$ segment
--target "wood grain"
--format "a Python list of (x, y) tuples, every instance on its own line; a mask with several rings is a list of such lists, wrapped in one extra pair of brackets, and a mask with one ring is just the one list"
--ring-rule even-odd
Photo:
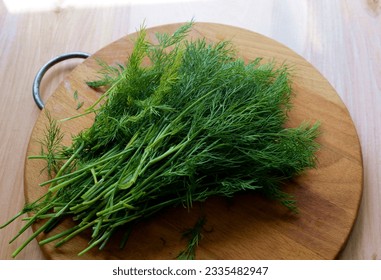
[[(274, 60), (279, 63), (286, 63), (294, 68), (293, 87), (295, 96), (288, 126), (295, 126), (305, 121), (321, 121), (321, 134), (318, 140), (322, 147), (318, 154), (318, 167), (297, 178), (285, 188), (295, 194), (300, 208), (300, 215), (292, 214), (279, 205), (252, 194), (240, 195), (228, 203), (225, 199), (214, 198), (189, 212), (184, 208), (168, 209), (149, 220), (137, 225), (125, 250), (117, 249), (118, 242), (112, 242), (108, 248), (102, 251), (96, 249), (81, 258), (76, 255), (80, 248), (85, 248), (89, 237), (85, 234), (73, 239), (67, 244), (57, 249), (51, 243), (41, 248), (48, 258), (57, 259), (174, 259), (184, 246), (184, 242), (181, 238), (181, 231), (192, 226), (200, 215), (200, 208), (205, 213), (211, 232), (205, 234), (197, 254), (200, 259), (335, 259), (341, 251), (347, 240), (357, 215), (362, 191), (362, 164), (360, 147), (356, 131), (346, 108), (334, 90), (321, 74), (311, 65), (301, 57), (286, 47), (273, 40), (247, 30), (219, 24), (197, 23), (190, 35), (191, 39), (202, 37), (213, 43), (222, 40), (229, 40), (237, 47), (238, 55), (249, 61), (261, 56), (266, 61)], [(96, 77), (99, 68), (95, 59), (99, 58), (111, 64), (123, 63), (132, 49), (133, 34), (117, 41), (97, 52), (74, 70), (62, 83), (49, 99), (45, 108), (58, 120), (80, 113), (76, 109), (76, 102), (72, 96), (76, 89), (79, 94), (79, 99), (86, 101), (85, 108), (99, 97), (99, 93), (86, 86), (85, 81)], [(47, 179), (45, 172), (38, 176), (43, 166), (43, 161), (27, 160), (25, 167), (25, 187), (26, 201), (31, 202), (43, 195), (47, 188), (38, 188), (38, 184)], [(46, 123), (46, 117), (43, 111), (37, 121), (31, 137), (27, 155), (37, 155), (41, 149), (38, 140), (42, 136)], [(90, 125), (93, 117), (86, 117), (63, 123), (62, 129), (69, 136)], [(176, 24), (156, 27), (147, 30), (149, 39), (154, 40), (155, 32), (164, 32), (173, 33), (180, 25)], [(67, 221), (53, 234), (70, 226), (71, 222)], [(71, 141), (69, 137), (64, 141)]]
[[(21, 209), (25, 201), (23, 189), (24, 160), (30, 135), (39, 113), (31, 97), (31, 87), (34, 76), (39, 68), (52, 57), (67, 51), (83, 51), (93, 53), (111, 42), (136, 30), (144, 21), (148, 27), (169, 23), (186, 21), (193, 17), (196, 21), (217, 22), (245, 28), (265, 35), (287, 46), (310, 62), (332, 85), (348, 109), (358, 133), (361, 145), (364, 169), (364, 187), (359, 215), (349, 240), (339, 259), (380, 259), (381, 253), (381, 193), (379, 187), (381, 183), (381, 124), (381, 40), (380, 31), (381, 21), (379, 1), (361, 0), (314, 1), (268, 0), (264, 1), (238, 0), (234, 2), (227, 0), (136, 1), (130, 0), (108, 1), (91, 1), (91, 6), (79, 1), (49, 1), (49, 7), (26, 0), (15, 1), (0, 1), (0, 83), (2, 87), (0, 107), (0, 223), (5, 222)], [(8, 244), (24, 223), (19, 219), (0, 232), (0, 259), (10, 259), (11, 254), (32, 232), (28, 231), (12, 244)], [(79, 61), (66, 62), (62, 63), (47, 73), (42, 85), (42, 94), (45, 101)], [(44, 259), (43, 255), (36, 242), (32, 242), (18, 257), (18, 259)], [(21, 2), (25, 2), (20, 7), (15, 6)]]

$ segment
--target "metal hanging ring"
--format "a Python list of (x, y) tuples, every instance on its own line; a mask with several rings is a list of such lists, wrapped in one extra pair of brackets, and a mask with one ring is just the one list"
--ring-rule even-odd
[(35, 77), (33, 84), (33, 97), (36, 104), (41, 111), (44, 107), (44, 103), (41, 99), (40, 94), (40, 87), (41, 81), (44, 75), (48, 70), (50, 68), (54, 65), (62, 61), (73, 58), (81, 58), (85, 59), (89, 57), (91, 55), (90, 54), (83, 52), (69, 52), (71, 53), (66, 53), (53, 58), (40, 68)]

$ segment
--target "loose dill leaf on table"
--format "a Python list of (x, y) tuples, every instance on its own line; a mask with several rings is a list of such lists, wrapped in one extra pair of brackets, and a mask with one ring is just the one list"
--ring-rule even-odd
[(76, 110), (80, 110), (78, 109), (82, 108), (83, 104), (84, 106), (84, 101), (81, 101), (77, 103)]
[(73, 94), (73, 97), (76, 102), (78, 99), (78, 92), (76, 89)]
[[(36, 157), (46, 159), (55, 176), (39, 185), (48, 186), (47, 195), (23, 210), (32, 214), (20, 234), (38, 220), (43, 219), (47, 222), (15, 252), (14, 257), (40, 232), (50, 229), (62, 217), (71, 217), (77, 222), (75, 226), (41, 241), (41, 244), (56, 242), (55, 246), (61, 246), (83, 231), (90, 229), (91, 235), (88, 247), (78, 254), (83, 254), (95, 247), (102, 249), (121, 227), (127, 228), (167, 207), (180, 206), (191, 208), (194, 202), (202, 202), (211, 196), (233, 197), (237, 192), (248, 191), (261, 192), (282, 203), (291, 210), (297, 209), (293, 199), (282, 190), (282, 184), (316, 165), (318, 124), (303, 124), (293, 128), (285, 127), (291, 107), (292, 91), (290, 74), (287, 66), (264, 62), (259, 58), (247, 63), (238, 57), (232, 43), (224, 41), (212, 44), (203, 39), (187, 40), (186, 37), (192, 26), (192, 22), (182, 26), (173, 34), (156, 34), (156, 43), (148, 42), (144, 27), (139, 32), (133, 49), (125, 63), (113, 66), (100, 61), (101, 70), (99, 80), (86, 82), (89, 86), (106, 90), (101, 97), (83, 113), (72, 118), (94, 113), (95, 119), (93, 125), (72, 137), (72, 145), (65, 147), (58, 146), (61, 135), (54, 120), (50, 120), (45, 141), (47, 151)], [(150, 65), (142, 64), (149, 58)]]
[(183, 233), (183, 237), (187, 239), (187, 243), (185, 249), (181, 251), (177, 257), (178, 260), (194, 260), (196, 256), (196, 250), (203, 236), (202, 231), (206, 221), (205, 217), (200, 217), (192, 228), (188, 229)]

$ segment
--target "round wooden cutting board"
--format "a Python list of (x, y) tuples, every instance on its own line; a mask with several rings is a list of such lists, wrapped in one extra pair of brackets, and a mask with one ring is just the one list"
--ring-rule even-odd
[[(300, 213), (292, 213), (277, 203), (251, 193), (241, 194), (231, 199), (213, 198), (202, 204), (195, 205), (191, 211), (181, 208), (168, 208), (150, 219), (137, 224), (123, 250), (118, 248), (119, 240), (117, 235), (102, 252), (95, 248), (80, 258), (76, 255), (87, 246), (88, 235), (85, 233), (56, 249), (52, 243), (41, 247), (49, 259), (174, 259), (185, 246), (186, 242), (181, 236), (183, 231), (193, 225), (202, 214), (206, 216), (205, 232), (196, 253), (196, 259), (335, 259), (345, 245), (356, 218), (361, 198), (363, 176), (361, 152), (356, 130), (345, 106), (328, 81), (307, 61), (286, 47), (268, 38), (247, 30), (219, 24), (196, 23), (189, 36), (193, 38), (205, 37), (211, 42), (226, 40), (232, 41), (241, 57), (248, 61), (262, 56), (265, 61), (274, 60), (278, 63), (286, 63), (293, 68), (293, 88), (295, 95), (288, 125), (296, 126), (305, 121), (321, 121), (321, 135), (317, 141), (322, 145), (318, 155), (318, 167), (291, 181), (285, 189), (296, 196)], [(124, 63), (132, 48), (132, 40), (137, 34), (131, 34), (109, 45), (97, 52), (77, 67), (72, 72), (61, 84), (49, 99), (44, 110), (48, 110), (56, 120), (76, 115), (89, 106), (102, 94), (89, 88), (84, 82), (97, 78), (100, 67), (96, 61), (96, 57), (111, 64)], [(40, 160), (26, 160), (25, 169), (25, 193), (27, 202), (34, 201), (47, 190), (37, 185), (47, 179), (47, 174), (39, 172), (44, 168), (44, 162)], [(27, 155), (39, 155), (41, 147), (37, 140), (43, 135), (47, 119), (43, 111), (37, 121), (30, 140)], [(91, 125), (93, 116), (87, 116), (62, 123), (62, 130), (66, 133), (65, 144), (69, 144), (71, 135), (76, 134), (82, 129)], [(149, 39), (154, 40), (156, 31), (173, 33), (181, 24), (174, 24), (147, 29)], [(67, 219), (55, 229), (52, 234), (59, 232), (74, 223)], [(83, 101), (84, 105), (80, 110), (76, 111), (77, 103)], [(78, 91), (78, 100), (73, 99), (73, 92)]]

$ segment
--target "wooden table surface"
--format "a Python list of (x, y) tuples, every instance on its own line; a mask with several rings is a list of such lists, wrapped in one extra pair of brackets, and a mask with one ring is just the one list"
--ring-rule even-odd
[[(193, 17), (195, 21), (222, 23), (244, 28), (260, 33), (286, 45), (314, 65), (333, 86), (347, 107), (355, 124), (362, 147), (364, 170), (364, 189), (359, 215), (346, 247), (340, 256), (341, 259), (381, 259), (381, 211), (380, 206), (381, 188), (381, 123), (381, 14), (381, 3), (376, 0), (295, 1), (265, 0), (258, 1), (240, 0), (183, 0), (53, 1), (2, 0), (0, 4), (0, 84), (2, 88), (0, 95), (0, 225), (11, 217), (24, 205), (24, 158), (32, 129), (40, 112), (33, 101), (31, 90), (34, 77), (39, 68), (52, 57), (65, 52), (76, 51), (95, 52), (104, 46), (138, 29), (143, 22), (149, 27), (170, 23), (189, 21)], [(41, 86), (42, 98), (46, 100), (66, 74), (70, 72), (80, 61), (75, 59), (55, 66), (46, 75)], [(0, 259), (10, 259), (10, 255), (25, 239), (27, 234), (8, 246), (9, 241), (19, 230), (22, 221), (17, 221), (0, 231)], [(36, 242), (32, 242), (18, 257), (18, 259), (44, 259)]]

